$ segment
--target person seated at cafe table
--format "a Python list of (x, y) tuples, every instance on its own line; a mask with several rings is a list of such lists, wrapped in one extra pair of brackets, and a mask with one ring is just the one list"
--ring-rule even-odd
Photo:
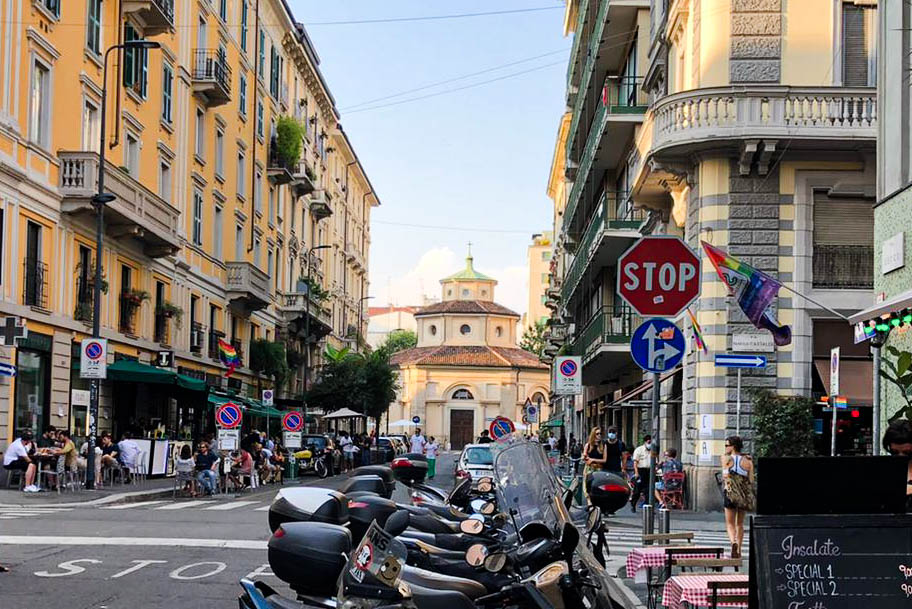
[(23, 491), (30, 493), (39, 492), (40, 489), (34, 484), (37, 468), (35, 461), (29, 455), (30, 450), (33, 446), (32, 435), (29, 431), (23, 431), (18, 439), (17, 439), (8, 446), (3, 458), (3, 467), (10, 472), (16, 470), (24, 472), (25, 478)]
[(206, 495), (212, 495), (218, 483), (218, 475), (217, 470), (219, 461), (219, 457), (211, 452), (207, 441), (203, 441), (199, 443), (198, 451), (194, 457), (196, 472), (196, 477), (198, 482)]
[(253, 460), (251, 454), (242, 447), (239, 452), (233, 454), (231, 472), (229, 475), (229, 479), (232, 483), (235, 489), (242, 490), (248, 486), (243, 480), (246, 477), (251, 477), (253, 469)]
[(114, 444), (110, 433), (104, 433), (101, 438), (101, 449), (102, 455), (100, 460), (103, 467), (106, 468), (110, 468), (117, 467), (118, 463), (117, 459), (119, 455), (118, 447)]
[(121, 442), (117, 444), (120, 455), (118, 460), (122, 466), (129, 470), (131, 476), (134, 473), (137, 465), (137, 461), (140, 451), (138, 444), (132, 440), (132, 434), (128, 431), (123, 434)]
[(43, 449), (54, 448), (58, 446), (57, 441), (57, 431), (56, 427), (51, 425), (46, 428), (45, 430), (37, 440), (36, 444), (38, 449)]

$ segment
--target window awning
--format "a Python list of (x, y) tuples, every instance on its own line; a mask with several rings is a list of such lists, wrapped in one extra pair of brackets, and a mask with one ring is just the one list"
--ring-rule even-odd
[(148, 365), (134, 360), (122, 359), (107, 367), (107, 378), (114, 381), (159, 384), (175, 384), (176, 373), (172, 371)]
[(562, 427), (564, 424), (561, 419), (552, 419), (542, 424), (541, 423), (540, 428)]
[(912, 307), (912, 288), (896, 295), (887, 300), (873, 305), (849, 317), (849, 323), (854, 324), (861, 322), (865, 322), (873, 318), (895, 311), (907, 308)]
[(235, 396), (210, 393), (208, 397), (209, 403), (216, 407), (229, 402), (240, 405), (245, 415), (267, 417), (282, 417), (286, 413), (271, 406), (265, 406), (260, 401), (242, 396), (236, 395)]
[[(652, 376), (650, 373), (649, 379), (641, 383), (640, 385), (623, 395), (606, 407), (613, 408), (621, 407), (625, 405), (638, 407), (641, 405), (633, 405), (629, 404), (630, 401), (641, 396), (653, 386)], [(660, 375), (660, 383), (671, 377), (682, 368), (677, 367)]]

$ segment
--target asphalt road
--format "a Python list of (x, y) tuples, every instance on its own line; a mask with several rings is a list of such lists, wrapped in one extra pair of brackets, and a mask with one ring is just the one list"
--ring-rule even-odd
[[(34, 607), (38, 609), (185, 609), (224, 607), (237, 608), (238, 580), (243, 577), (258, 578), (293, 596), (286, 586), (269, 571), (266, 546), (269, 536), (268, 507), (278, 488), (272, 486), (260, 492), (218, 497), (212, 500), (168, 500), (120, 504), (111, 506), (0, 508), (0, 562), (12, 570), (0, 575), (0, 597), (3, 607)], [(455, 455), (442, 455), (438, 462), (438, 477), (431, 483), (445, 489), (452, 489)], [(306, 485), (336, 488), (345, 480), (344, 475), (325, 480), (305, 478)], [(407, 501), (405, 486), (398, 484), (394, 500)]]

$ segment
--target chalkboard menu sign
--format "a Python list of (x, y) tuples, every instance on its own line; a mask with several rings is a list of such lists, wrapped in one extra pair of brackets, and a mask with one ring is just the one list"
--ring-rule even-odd
[(751, 521), (751, 609), (855, 609), (866, 607), (885, 609), (912, 607), (912, 515), (807, 515), (803, 516), (756, 516)]

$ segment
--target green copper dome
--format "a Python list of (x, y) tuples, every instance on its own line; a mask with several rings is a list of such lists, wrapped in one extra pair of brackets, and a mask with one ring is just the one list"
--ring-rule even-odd
[(484, 281), (495, 282), (496, 280), (475, 270), (473, 266), (473, 258), (470, 254), (466, 259), (466, 267), (462, 270), (441, 280), (441, 282), (457, 281), (461, 280), (478, 281)]

